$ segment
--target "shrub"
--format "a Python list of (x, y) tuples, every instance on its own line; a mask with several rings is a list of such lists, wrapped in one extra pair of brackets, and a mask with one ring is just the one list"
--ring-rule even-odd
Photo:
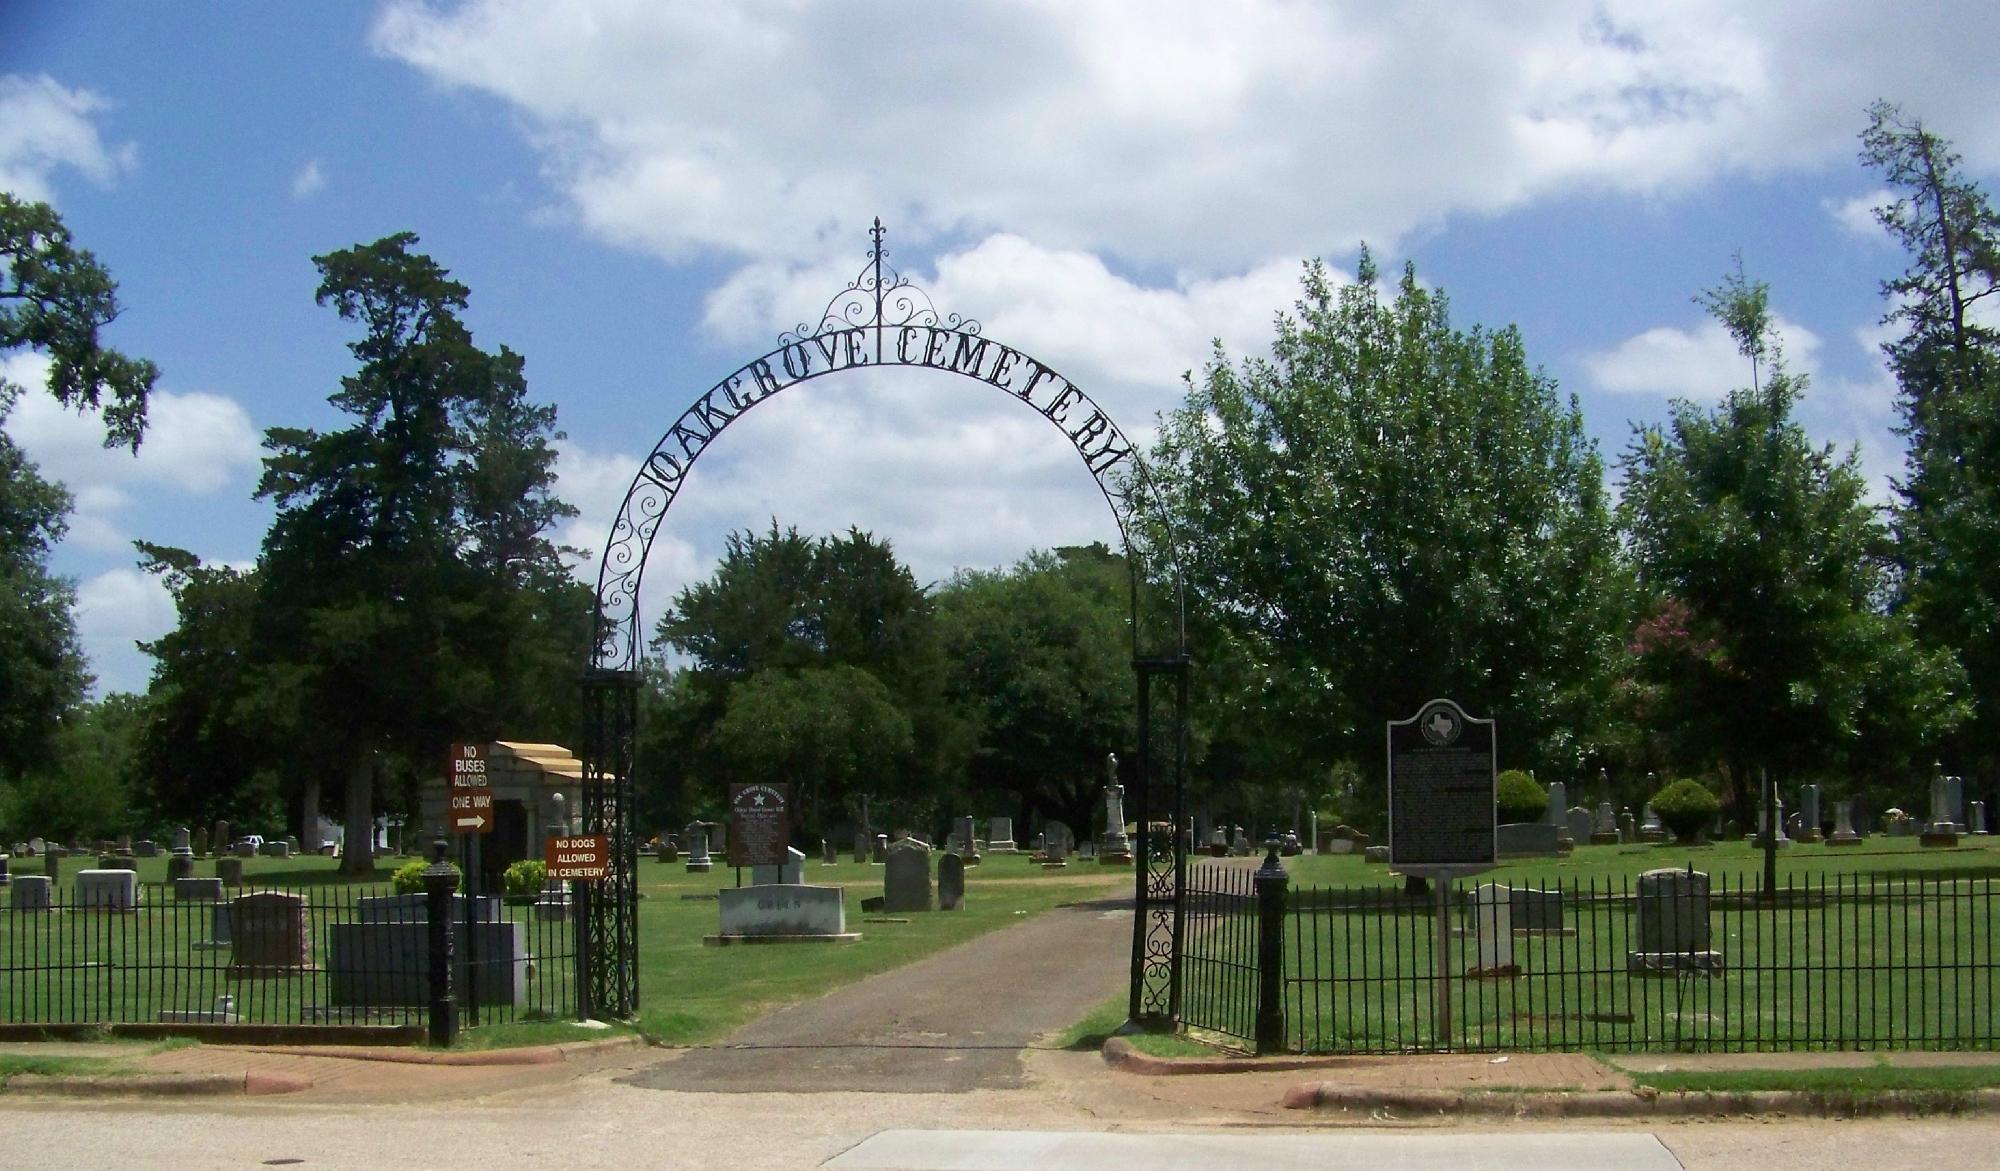
[(1495, 798), (1500, 820), (1504, 822), (1533, 822), (1543, 818), (1547, 808), (1547, 793), (1528, 773), (1518, 770), (1506, 770), (1496, 778)]
[(546, 881), (546, 865), (542, 860), (522, 859), (509, 865), (503, 873), (503, 888), (506, 896), (512, 898), (534, 898), (543, 888)]
[(1677, 841), (1684, 843), (1693, 842), (1721, 809), (1719, 799), (1698, 781), (1684, 777), (1671, 783), (1652, 796), (1650, 804), (1661, 822), (1675, 834)]
[[(422, 875), (429, 863), (422, 860), (412, 860), (397, 868), (393, 873), (391, 879), (392, 889), (399, 894), (423, 893)], [(448, 863), (454, 872), (460, 875), (462, 888), (462, 874), (456, 864)]]

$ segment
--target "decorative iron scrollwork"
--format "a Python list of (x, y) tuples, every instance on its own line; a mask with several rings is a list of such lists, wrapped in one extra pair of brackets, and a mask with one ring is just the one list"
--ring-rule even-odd
[(824, 334), (859, 329), (901, 328), (907, 326), (936, 327), (973, 335), (982, 333), (979, 321), (954, 313), (940, 314), (927, 294), (887, 264), (888, 250), (885, 243), (886, 230), (878, 216), (871, 227), (868, 261), (860, 273), (828, 302), (817, 325), (803, 323), (778, 337), (781, 349)]

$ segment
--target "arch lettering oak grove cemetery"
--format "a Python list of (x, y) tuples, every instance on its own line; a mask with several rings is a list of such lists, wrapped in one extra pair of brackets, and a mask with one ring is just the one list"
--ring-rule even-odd
[[(1138, 688), (1134, 813), (1138, 821), (1130, 1009), (1133, 1019), (1168, 1023), (1178, 1017), (1180, 936), (1185, 848), (1183, 825), (1188, 673), (1179, 569), (1169, 526), (1143, 459), (1107, 412), (1056, 368), (1016, 347), (984, 336), (979, 321), (936, 311), (927, 295), (886, 265), (885, 230), (878, 219), (871, 228), (868, 261), (860, 274), (830, 300), (817, 324), (804, 324), (781, 336), (777, 347), (743, 364), (696, 398), (669, 427), (639, 468), (617, 514), (600, 563), (590, 661), (584, 675), (586, 733), (583, 813), (588, 830), (611, 838), (611, 869), (579, 907), (587, 939), (580, 982), (594, 1012), (626, 1017), (637, 1011), (636, 834), (630, 820), (642, 632), (640, 588), (651, 543), (695, 462), (734, 420), (786, 389), (828, 375), (880, 367), (936, 370), (986, 384), (1035, 411), (1061, 432), (1085, 465), (1114, 515), (1133, 576), (1132, 637)], [(1145, 530), (1173, 586), (1173, 607), (1166, 644), (1149, 654), (1141, 627), (1139, 521), (1153, 520)], [(1171, 793), (1151, 799), (1151, 683), (1156, 676), (1173, 682)]]

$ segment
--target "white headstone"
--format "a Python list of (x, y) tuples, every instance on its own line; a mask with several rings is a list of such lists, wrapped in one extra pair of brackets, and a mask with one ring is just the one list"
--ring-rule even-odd
[(75, 876), (74, 897), (76, 909), (124, 912), (136, 910), (137, 894), (137, 876), (134, 871), (123, 869), (89, 869), (78, 871)]
[(1509, 886), (1487, 882), (1476, 887), (1473, 892), (1471, 907), (1473, 934), (1476, 940), (1477, 968), (1490, 973), (1512, 966), (1512, 922), (1511, 915), (1512, 895)]

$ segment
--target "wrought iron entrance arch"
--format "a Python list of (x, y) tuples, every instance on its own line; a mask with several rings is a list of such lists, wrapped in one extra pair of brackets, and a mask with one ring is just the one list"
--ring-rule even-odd
[[(741, 366), (694, 400), (660, 439), (632, 481), (610, 533), (600, 566), (590, 663), (585, 673), (584, 816), (591, 830), (611, 836), (612, 872), (581, 907), (587, 938), (584, 986), (596, 1011), (627, 1017), (637, 1010), (636, 836), (630, 823), (642, 638), (639, 594), (650, 545), (697, 459), (733, 421), (785, 389), (832, 374), (875, 368), (931, 369), (986, 383), (1038, 412), (1063, 433), (1085, 464), (1114, 515), (1132, 576), (1133, 663), (1138, 683), (1138, 744), (1132, 807), (1138, 821), (1130, 1011), (1134, 1020), (1171, 1021), (1179, 1014), (1179, 965), (1186, 845), (1184, 832), (1151, 833), (1153, 823), (1184, 827), (1188, 671), (1181, 575), (1166, 515), (1143, 459), (1106, 411), (1058, 370), (1018, 348), (986, 337), (978, 320), (938, 312), (927, 295), (886, 264), (885, 230), (878, 218), (871, 229), (867, 265), (829, 301), (819, 320), (781, 335), (778, 346)], [(1134, 543), (1141, 511), (1152, 514), (1173, 588), (1170, 642), (1150, 653), (1142, 631), (1140, 546)], [(1171, 794), (1162, 802), (1152, 792), (1151, 683), (1158, 676), (1172, 682), (1174, 705)]]

